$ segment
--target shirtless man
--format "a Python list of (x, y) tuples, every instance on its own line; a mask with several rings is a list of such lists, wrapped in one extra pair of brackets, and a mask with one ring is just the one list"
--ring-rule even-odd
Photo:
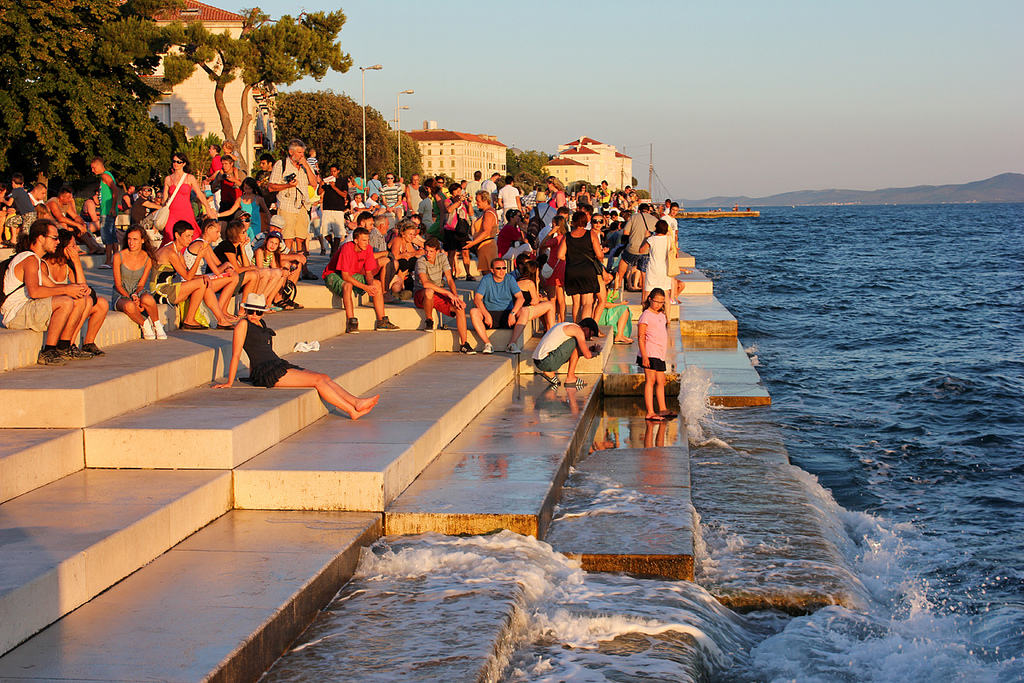
[(46, 206), (50, 213), (53, 220), (57, 222), (59, 227), (65, 227), (75, 233), (76, 240), (86, 246), (89, 254), (99, 254), (104, 253), (104, 249), (87, 229), (86, 223), (77, 210), (72, 187), (64, 184), (57, 195), (46, 202)]

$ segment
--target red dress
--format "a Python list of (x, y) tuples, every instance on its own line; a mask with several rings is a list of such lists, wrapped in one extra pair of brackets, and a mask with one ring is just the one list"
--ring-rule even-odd
[[(187, 175), (169, 207), (169, 216), (164, 231), (162, 246), (173, 240), (173, 226), (179, 221), (188, 221), (193, 227), (193, 240), (200, 238), (202, 234), (196, 220), (191, 200), (192, 188), (189, 182), (189, 178)], [(168, 191), (173, 194), (177, 181), (173, 181), (169, 183)]]

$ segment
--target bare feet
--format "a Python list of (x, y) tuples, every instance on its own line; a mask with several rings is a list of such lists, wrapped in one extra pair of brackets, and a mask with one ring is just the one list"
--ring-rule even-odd
[(632, 338), (624, 337), (617, 337), (613, 340), (615, 344), (624, 344), (622, 345), (632, 344), (634, 340)]
[(368, 412), (371, 409), (379, 402), (379, 395), (375, 395), (371, 397), (361, 399), (357, 399), (354, 406), (357, 412), (365, 410)]

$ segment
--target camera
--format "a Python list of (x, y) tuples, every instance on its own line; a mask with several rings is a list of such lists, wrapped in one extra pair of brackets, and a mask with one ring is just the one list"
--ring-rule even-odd
[(285, 183), (289, 183), (293, 182), (296, 178), (296, 174), (294, 173), (290, 173), (284, 177), (284, 181)]

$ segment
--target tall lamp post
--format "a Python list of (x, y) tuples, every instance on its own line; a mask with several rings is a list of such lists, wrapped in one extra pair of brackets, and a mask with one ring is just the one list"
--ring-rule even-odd
[(399, 178), (402, 178), (401, 167), (401, 139), (400, 116), (400, 110), (410, 108), (407, 106), (400, 106), (400, 96), (403, 94), (414, 94), (414, 90), (409, 89), (409, 90), (399, 92), (396, 97), (396, 124), (398, 139), (398, 174)]
[(362, 78), (362, 107), (363, 129), (363, 191), (365, 192), (367, 177), (366, 148), (366, 130), (365, 95), (365, 70), (378, 70), (382, 69), (382, 65), (378, 64), (368, 67), (360, 67)]

